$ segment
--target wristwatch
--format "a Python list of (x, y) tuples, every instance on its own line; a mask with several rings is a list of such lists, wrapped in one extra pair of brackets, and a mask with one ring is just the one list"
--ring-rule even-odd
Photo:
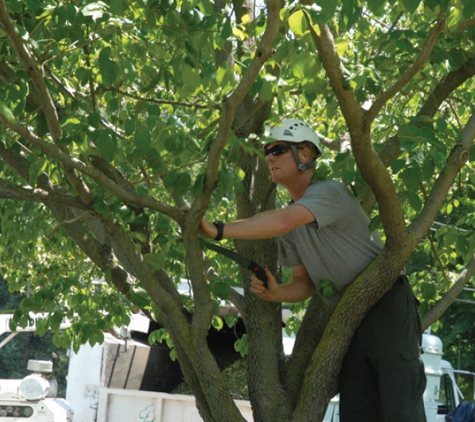
[(223, 236), (224, 223), (221, 221), (216, 221), (212, 223), (217, 229), (218, 232), (216, 237), (214, 239), (215, 241), (219, 241), (222, 240)]

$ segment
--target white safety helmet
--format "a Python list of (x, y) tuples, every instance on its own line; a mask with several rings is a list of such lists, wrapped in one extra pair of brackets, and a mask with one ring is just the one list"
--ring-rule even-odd
[[(322, 147), (318, 136), (308, 123), (298, 119), (285, 119), (270, 130), (270, 137), (278, 141), (283, 141), (293, 143), (309, 142), (316, 147), (316, 158), (320, 157), (322, 154)], [(299, 169), (303, 171), (315, 165), (315, 160), (310, 163), (305, 165), (300, 162), (296, 148), (292, 146), (293, 152), (298, 165)]]

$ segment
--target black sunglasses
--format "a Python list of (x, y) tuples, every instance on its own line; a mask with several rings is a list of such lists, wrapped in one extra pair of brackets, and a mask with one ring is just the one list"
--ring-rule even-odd
[(286, 144), (279, 144), (269, 148), (266, 145), (264, 148), (264, 153), (266, 157), (270, 154), (274, 156), (278, 156), (286, 153), (291, 147), (290, 145)]

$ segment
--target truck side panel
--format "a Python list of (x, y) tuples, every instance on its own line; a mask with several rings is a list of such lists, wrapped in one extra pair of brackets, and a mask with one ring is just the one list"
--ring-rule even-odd
[[(127, 415), (127, 422), (203, 422), (196, 407), (195, 401), (193, 396), (153, 392), (102, 388), (99, 395), (97, 422), (115, 422), (123, 420), (124, 415)], [(251, 407), (249, 402), (245, 401), (237, 400), (236, 404), (247, 421), (252, 422), (253, 420)]]

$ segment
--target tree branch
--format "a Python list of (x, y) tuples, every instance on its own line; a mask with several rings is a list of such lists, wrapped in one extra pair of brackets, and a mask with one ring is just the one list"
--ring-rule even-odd
[[(198, 245), (197, 230), (198, 224), (206, 209), (216, 184), (219, 166), (221, 161), (221, 152), (228, 139), (237, 107), (243, 101), (265, 62), (272, 55), (272, 46), (278, 32), (280, 20), (279, 18), (280, 0), (268, 0), (268, 17), (267, 26), (253, 59), (233, 93), (223, 101), (223, 111), (220, 118), (220, 122), (217, 135), (210, 148), (203, 192), (193, 203), (190, 210), (187, 214), (183, 232), (187, 259), (187, 265), (191, 274), (203, 274), (203, 261), (201, 255), (196, 252), (201, 250)], [(205, 281), (204, 277), (195, 278), (191, 277), (196, 300), (203, 305), (194, 315), (193, 324), (202, 335), (206, 335), (208, 322), (212, 315), (212, 309), (207, 305), (209, 301), (209, 292), (205, 287)]]
[[(239, 104), (243, 101), (262, 68), (265, 62), (272, 54), (272, 48), (274, 41), (279, 29), (280, 21), (279, 15), (280, 9), (280, 0), (271, 0), (267, 1), (268, 13), (267, 25), (261, 41), (255, 53), (254, 57), (235, 90), (229, 97), (223, 100), (223, 110), (216, 139), (211, 145), (203, 193), (192, 208), (198, 210), (198, 213), (203, 214), (212, 192), (214, 190), (220, 161), (221, 161), (221, 152), (228, 138), (232, 125), (235, 111)], [(191, 218), (194, 213), (190, 213)]]
[(429, 35), (420, 53), (412, 65), (410, 65), (401, 77), (390, 87), (381, 94), (373, 103), (366, 115), (368, 123), (372, 122), (378, 115), (383, 106), (407, 84), (423, 67), (430, 55), (439, 35), (445, 29), (445, 18), (442, 17), (435, 26)]
[[(316, 294), (311, 300), (309, 305), (306, 310), (302, 323), (297, 335), (292, 354), (286, 366), (284, 382), (285, 389), (289, 392), (289, 399), (292, 403), (292, 408), (294, 408), (301, 392), (301, 388), (304, 378), (305, 372), (309, 365), (310, 360), (318, 345), (324, 333), (334, 308), (325, 303), (319, 294)], [(331, 398), (338, 392), (334, 391), (331, 395)]]
[(462, 133), (462, 137), (460, 143), (455, 146), (448, 158), (444, 169), (437, 179), (427, 199), (421, 212), (414, 220), (407, 231), (418, 239), (422, 238), (427, 232), (446, 198), (446, 196), (452, 186), (455, 177), (466, 163), (469, 157), (469, 152), (470, 146), (475, 138), (475, 111), (470, 118)]
[(77, 198), (68, 195), (64, 195), (53, 192), (46, 191), (39, 188), (35, 189), (20, 187), (8, 182), (5, 180), (0, 178), (0, 189), (4, 192), (6, 192), (10, 195), (10, 199), (14, 199), (27, 201), (40, 202), (46, 204), (59, 205), (76, 208), (84, 210), (90, 210), (93, 209), (89, 207)]
[(141, 197), (136, 194), (129, 192), (114, 181), (109, 178), (99, 170), (91, 168), (79, 160), (70, 156), (55, 145), (44, 141), (40, 138), (28, 131), (26, 128), (19, 124), (11, 122), (2, 114), (0, 114), (0, 120), (10, 129), (40, 148), (43, 152), (50, 157), (58, 160), (66, 166), (73, 168), (82, 173), (96, 180), (116, 195), (123, 201), (140, 206), (149, 208), (168, 216), (177, 221), (181, 221), (183, 214), (181, 211), (168, 205), (146, 197)]
[(363, 111), (357, 99), (353, 90), (349, 88), (344, 76), (346, 71), (343, 66), (335, 47), (334, 39), (329, 27), (323, 24), (318, 24), (320, 34), (317, 33), (313, 26), (309, 15), (306, 12), (305, 14), (312, 37), (318, 51), (319, 57), (324, 67), (330, 82), (330, 84), (338, 100), (340, 107), (349, 127), (360, 127), (363, 123)]
[(43, 111), (53, 140), (58, 140), (61, 136), (62, 132), (54, 104), (43, 78), (43, 73), (39, 65), (29, 52), (21, 36), (11, 20), (4, 0), (0, 0), (0, 27), (4, 30), (19, 58), (25, 70), (32, 79), (37, 91), (39, 100)]
[(475, 254), (474, 254), (466, 267), (462, 272), (454, 284), (442, 297), (437, 303), (437, 304), (422, 316), (421, 321), (423, 330), (427, 329), (432, 324), (440, 318), (440, 317), (455, 300), (461, 292), (467, 283), (475, 273)]
[(152, 103), (170, 105), (183, 107), (197, 109), (210, 109), (210, 106), (206, 104), (202, 104), (190, 102), (176, 101), (159, 99), (153, 98), (143, 97), (126, 92), (117, 88), (112, 87), (108, 87), (98, 91), (96, 91), (96, 95), (102, 92), (114, 92), (135, 100)]
[[(417, 116), (434, 117), (440, 106), (447, 98), (451, 94), (459, 87), (469, 79), (475, 75), (475, 60), (470, 59), (459, 68), (448, 73), (433, 90), (417, 114)], [(396, 159), (401, 153), (398, 136), (392, 136), (386, 141), (384, 146), (378, 155), (386, 167), (390, 165), (392, 161)], [(375, 197), (370, 185), (366, 185), (362, 192), (360, 193), (358, 198), (364, 209), (368, 214), (373, 207), (376, 201)], [(414, 121), (412, 125), (420, 126), (425, 123)]]

